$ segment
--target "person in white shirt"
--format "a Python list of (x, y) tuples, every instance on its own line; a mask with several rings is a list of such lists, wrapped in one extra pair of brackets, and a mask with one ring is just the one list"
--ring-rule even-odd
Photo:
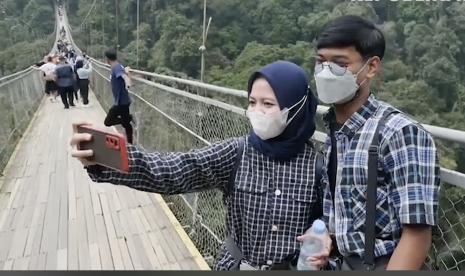
[(55, 102), (55, 98), (57, 97), (57, 86), (55, 82), (56, 77), (54, 72), (56, 67), (56, 65), (53, 61), (53, 57), (51, 56), (47, 56), (47, 62), (44, 64), (39, 68), (43, 73), (44, 78), (45, 82), (45, 92), (46, 94), (49, 98), (51, 102)]
[(77, 65), (77, 62), (81, 60), (82, 61), (83, 61), (85, 65), (86, 61), (86, 56), (85, 52), (82, 52), (82, 54), (77, 54), (75, 61)]
[(87, 62), (84, 66), (84, 61), (79, 59), (76, 63), (76, 72), (78, 76), (78, 85), (80, 92), (83, 104), (86, 106), (89, 102), (88, 98), (89, 84), (89, 77), (92, 71), (92, 67), (90, 62)]

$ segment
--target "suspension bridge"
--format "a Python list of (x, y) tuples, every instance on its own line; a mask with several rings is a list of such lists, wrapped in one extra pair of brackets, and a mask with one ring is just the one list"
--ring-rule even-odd
[[(224, 211), (221, 192), (215, 190), (186, 195), (162, 196), (133, 190), (129, 188), (91, 182), (81, 164), (70, 156), (69, 138), (72, 132), (71, 123), (77, 119), (102, 124), (106, 111), (112, 104), (108, 65), (91, 57), (94, 69), (91, 76), (90, 106), (65, 110), (60, 104), (48, 102), (43, 96), (43, 82), (40, 71), (32, 67), (0, 79), (0, 103), (2, 115), (0, 137), (0, 165), (4, 170), (0, 180), (0, 269), (9, 270), (95, 270), (209, 269), (225, 236)], [(136, 118), (135, 144), (148, 150), (167, 151), (182, 151), (207, 145), (214, 141), (246, 134), (249, 128), (244, 109), (237, 104), (246, 100), (246, 92), (138, 70), (132, 70), (134, 85), (131, 90), (133, 101), (131, 108)], [(441, 167), (443, 185), (440, 203), (440, 224), (434, 234), (434, 243), (427, 263), (431, 268), (446, 270), (465, 269), (465, 174)], [(440, 143), (465, 145), (465, 132), (439, 126), (423, 125)], [(62, 27), (66, 30), (66, 38), (76, 50), (81, 51), (73, 40), (66, 14), (56, 12), (56, 41), (51, 52), (55, 52)], [(318, 131), (312, 139), (319, 144), (325, 140), (325, 134)], [(323, 115), (328, 107), (320, 106), (317, 113)]]

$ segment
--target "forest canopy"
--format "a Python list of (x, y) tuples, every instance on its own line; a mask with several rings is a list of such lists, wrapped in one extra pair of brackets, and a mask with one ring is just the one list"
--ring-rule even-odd
[[(326, 23), (339, 16), (350, 14), (358, 15), (375, 22), (385, 35), (387, 44), (386, 54), (383, 60), (383, 72), (376, 84), (373, 93), (379, 98), (387, 101), (424, 123), (465, 130), (465, 32), (465, 3), (458, 1), (381, 1), (365, 2), (334, 0), (258, 0), (254, 1), (234, 0), (207, 0), (207, 16), (212, 18), (206, 44), (206, 82), (241, 89), (245, 88), (250, 73), (264, 65), (279, 59), (292, 61), (304, 67), (311, 76), (313, 71), (316, 37)], [(139, 43), (137, 43), (137, 1), (113, 0), (99, 1), (95, 4), (93, 0), (67, 1), (67, 9), (72, 26), (76, 26), (74, 35), (78, 43), (87, 49), (92, 56), (101, 57), (106, 47), (117, 47), (124, 63), (132, 67), (178, 76), (200, 79), (200, 47), (202, 42), (203, 0), (140, 0)], [(442, 148), (444, 155), (452, 158), (443, 158), (443, 165), (465, 171), (465, 150), (455, 145)], [(139, 44), (139, 62), (137, 63), (137, 44)]]

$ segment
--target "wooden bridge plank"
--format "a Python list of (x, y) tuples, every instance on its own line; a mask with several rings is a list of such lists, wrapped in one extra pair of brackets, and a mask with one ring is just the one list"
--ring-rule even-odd
[(112, 262), (111, 252), (105, 227), (104, 219), (102, 215), (97, 215), (95, 218), (96, 222), (98, 241), (100, 256), (101, 259), (102, 269), (106, 270), (110, 270), (114, 269), (113, 260)]
[(14, 261), (15, 261), (14, 259), (10, 259), (8, 260), (4, 263), (3, 270), (13, 270)]
[(131, 234), (127, 236), (126, 236), (125, 240), (132, 263), (135, 270), (140, 270), (144, 269), (143, 262), (142, 264), (142, 260), (138, 255), (138, 253), (136, 249), (137, 246), (136, 245), (133, 237), (136, 235)]
[(68, 269), (68, 265), (67, 263), (68, 259), (67, 254), (67, 250), (66, 248), (64, 249), (59, 249), (57, 253), (57, 264), (56, 269), (59, 270), (66, 270)]
[(76, 219), (73, 219), (69, 221), (68, 236), (68, 248), (67, 246), (68, 253), (67, 251), (68, 257), (68, 269), (71, 270), (76, 270), (79, 268), (78, 251), (78, 243), (77, 224)]
[(128, 247), (124, 238), (119, 238), (118, 241), (119, 246), (122, 256), (122, 260), (124, 265), (124, 269), (127, 270), (134, 270), (134, 265), (133, 267), (132, 261), (130, 256)]
[(83, 198), (77, 198), (77, 214), (78, 214), (77, 218), (78, 240), (78, 247), (79, 269), (82, 270), (89, 270), (91, 267), (91, 262), (89, 256), (90, 254), (88, 241), (86, 224), (85, 213), (84, 202)]
[(55, 270), (57, 269), (58, 257), (58, 253), (55, 249), (54, 251), (48, 251), (47, 253), (45, 269), (48, 270)]
[(100, 260), (100, 257), (99, 248), (97, 243), (91, 243), (89, 247), (90, 252), (91, 270), (101, 270), (102, 268)]
[(10, 250), (11, 250), (11, 247), (10, 246), (13, 240), (12, 238), (14, 234), (14, 231), (1, 231), (0, 234), (0, 243), (2, 246), (2, 250), (0, 250), (0, 261), (6, 261)]
[(17, 259), (23, 256), (25, 250), (27, 238), (29, 230), (30, 229), (24, 228), (20, 228), (22, 229), (16, 229), (13, 236), (13, 240), (11, 246), (8, 257), (10, 259)]
[(92, 182), (80, 163), (70, 156), (68, 143), (71, 133), (70, 123), (76, 118), (102, 123), (104, 112), (91, 94), (92, 106), (87, 108), (79, 107), (65, 111), (59, 103), (42, 102), (35, 119), (23, 137), (4, 177), (0, 177), (0, 249), (0, 268), (13, 269), (93, 269), (98, 270), (129, 269), (127, 270), (197, 268), (193, 259), (177, 232), (176, 227), (151, 194), (138, 191), (126, 187)]

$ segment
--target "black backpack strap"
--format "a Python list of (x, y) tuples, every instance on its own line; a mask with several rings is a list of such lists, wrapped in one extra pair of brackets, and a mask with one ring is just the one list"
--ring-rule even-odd
[[(241, 136), (238, 140), (237, 155), (235, 161), (234, 166), (231, 171), (230, 175), (229, 180), (225, 189), (223, 199), (226, 204), (232, 193), (234, 189), (235, 185), (235, 181), (237, 172), (241, 162), (245, 146), (245, 138)], [(241, 260), (245, 258), (241, 250), (237, 245), (234, 240), (232, 233), (229, 233), (225, 241), (226, 250), (228, 251), (235, 261), (235, 263), (231, 270), (238, 270)]]
[(226, 238), (225, 243), (226, 249), (234, 260), (234, 265), (229, 269), (232, 270), (239, 270), (239, 267), (241, 263), (241, 261), (245, 259), (245, 257), (240, 249), (235, 242), (233, 237), (230, 235)]
[(316, 177), (315, 176), (316, 184), (321, 183), (322, 178), (323, 174), (322, 172), (324, 163), (324, 156), (320, 153), (316, 153), (315, 169), (315, 173)]
[(245, 145), (245, 139), (244, 137), (240, 137), (237, 141), (238, 141), (237, 154), (233, 169), (231, 171), (229, 179), (228, 185), (226, 188), (226, 195), (228, 196), (233, 192), (235, 184), (235, 180), (237, 172), (241, 162)]
[(241, 162), (245, 145), (245, 137), (241, 137), (237, 139), (238, 145), (236, 152), (238, 152), (237, 153), (234, 165), (230, 173), (229, 177), (228, 182), (224, 188), (223, 193), (223, 201), (226, 206), (227, 204), (229, 199), (234, 189), (236, 175)]
[(316, 190), (317, 194), (317, 198), (314, 204), (314, 208), (312, 208), (312, 213), (310, 219), (310, 226), (311, 224), (316, 219), (320, 219), (323, 214), (323, 186), (321, 185), (321, 181), (323, 176), (323, 172), (322, 172), (324, 164), (324, 156), (320, 153), (316, 152), (314, 172), (315, 174), (315, 182), (314, 184), (317, 189)]
[(376, 234), (375, 230), (376, 224), (375, 225), (377, 191), (378, 181), (378, 160), (379, 154), (380, 132), (382, 131), (389, 116), (395, 113), (399, 113), (399, 111), (393, 109), (389, 109), (383, 113), (379, 121), (369, 148), (368, 167), (367, 188), (366, 211), (365, 234), (365, 251), (363, 261), (366, 270), (373, 270), (375, 266), (375, 253), (374, 255)]

